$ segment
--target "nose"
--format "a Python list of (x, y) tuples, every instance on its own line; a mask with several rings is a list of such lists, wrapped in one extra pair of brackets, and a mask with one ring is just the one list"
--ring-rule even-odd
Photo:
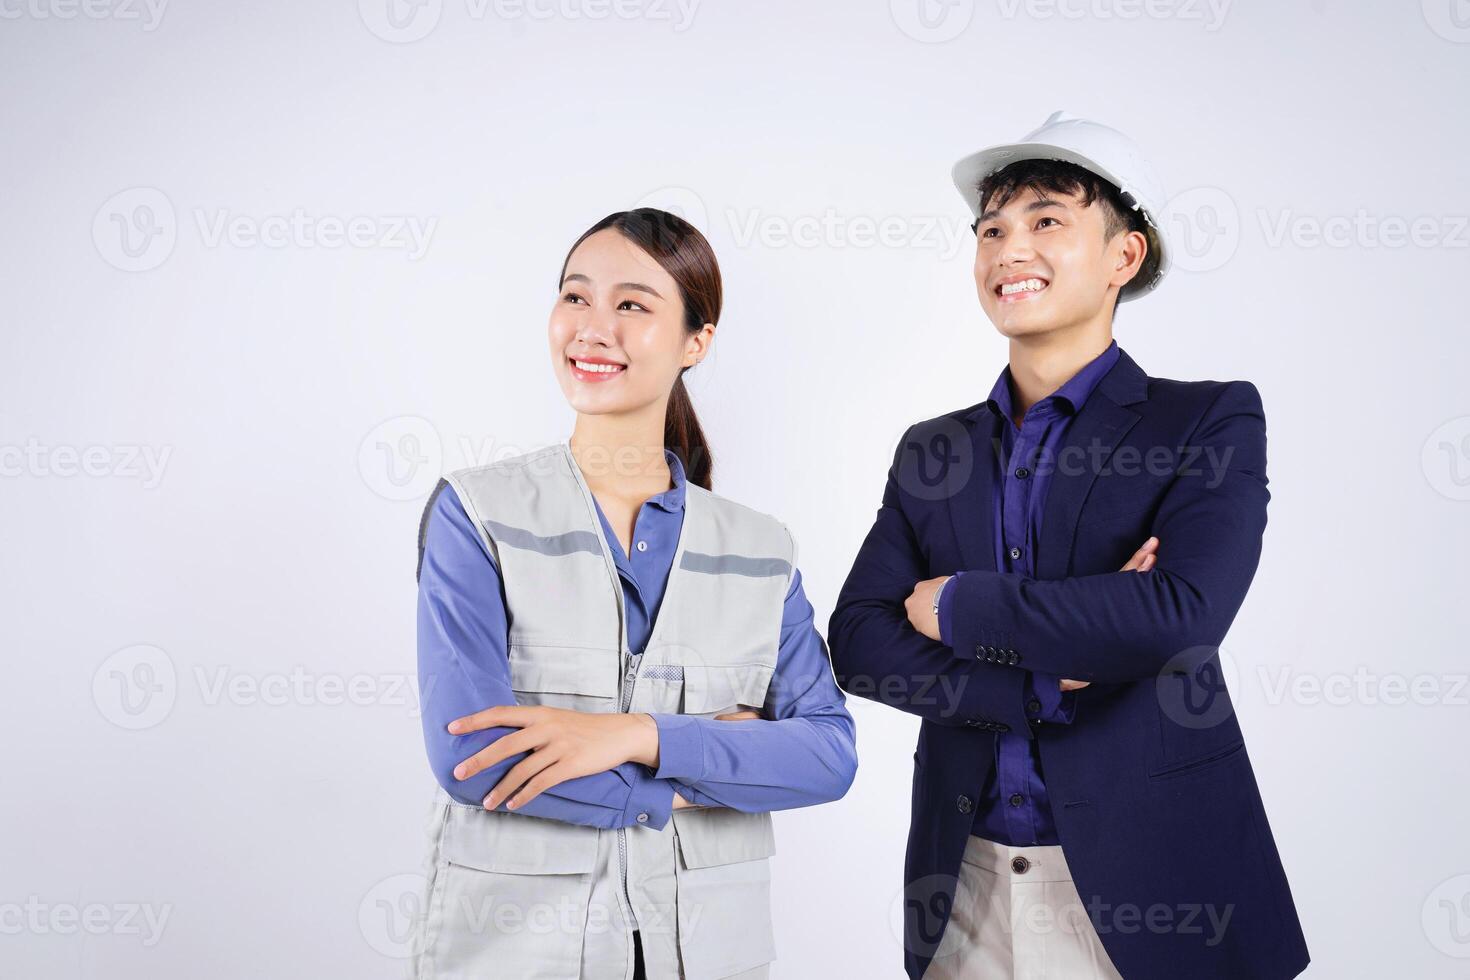
[(997, 261), (1003, 266), (1018, 264), (1031, 261), (1035, 255), (1029, 231), (1022, 229), (1018, 229), (1007, 234)]
[(594, 310), (590, 310), (579, 319), (575, 339), (587, 347), (611, 347), (615, 339), (614, 324)]

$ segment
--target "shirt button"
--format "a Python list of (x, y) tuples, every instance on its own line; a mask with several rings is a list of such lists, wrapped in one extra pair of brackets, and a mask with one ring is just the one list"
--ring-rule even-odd
[(1042, 705), (1039, 700), (1035, 698), (1033, 698), (1027, 701), (1026, 707), (1028, 712), (1035, 714), (1040, 713)]
[(639, 552), (646, 552), (648, 546), (646, 541), (637, 541), (636, 547)]
[(1030, 471), (1027, 467), (1023, 467), (1016, 468), (1015, 473), (1016, 478), (1024, 479), (1030, 475)]
[(1029, 860), (1024, 857), (1016, 857), (1011, 862), (1011, 870), (1017, 874), (1024, 874), (1029, 870), (1030, 864)]
[(1019, 559), (1022, 553), (1020, 548), (1016, 547), (1012, 547), (1009, 552), (1009, 556), (1014, 560)]
[(641, 823), (645, 823), (649, 820), (649, 815), (645, 812), (640, 812), (636, 818), (637, 822)]
[(1021, 794), (1018, 793), (1010, 795), (1009, 802), (1012, 807), (1019, 807), (1024, 803), (1024, 798)]

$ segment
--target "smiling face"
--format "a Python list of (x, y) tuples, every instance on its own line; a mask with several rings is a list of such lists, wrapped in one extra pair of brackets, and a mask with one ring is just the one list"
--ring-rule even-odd
[(686, 329), (684, 308), (678, 283), (657, 261), (614, 228), (606, 228), (587, 237), (569, 256), (557, 301), (549, 319), (548, 336), (554, 371), (567, 401), (580, 414), (630, 413), (658, 405), (661, 412), (682, 368), (695, 364), (705, 355), (715, 328), (707, 323), (697, 333)]
[(1136, 274), (1146, 249), (1146, 240), (1140, 232), (1121, 230), (1110, 239), (1105, 238), (1105, 206), (1100, 199), (1084, 206), (1082, 195), (1021, 187), (1003, 207), (996, 207), (994, 194), (978, 224), (974, 275), (982, 307), (1000, 332), (1010, 339), (1065, 330), (1110, 319), (1115, 301), (1112, 294)]

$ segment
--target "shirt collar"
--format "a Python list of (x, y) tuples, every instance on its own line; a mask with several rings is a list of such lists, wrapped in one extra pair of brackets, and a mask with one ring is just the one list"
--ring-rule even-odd
[(664, 510), (672, 513), (683, 509), (686, 495), (686, 476), (682, 463), (675, 452), (665, 447), (664, 451), (673, 483), (671, 488), (649, 498), (647, 502), (659, 507)]
[[(1084, 404), (1097, 385), (1117, 361), (1121, 351), (1114, 338), (1107, 349), (1085, 365), (1044, 400), (1055, 399), (1064, 404), (1075, 414)], [(1013, 404), (1011, 372), (1008, 363), (997, 379), (987, 400), (987, 405), (1004, 419), (1013, 419)]]

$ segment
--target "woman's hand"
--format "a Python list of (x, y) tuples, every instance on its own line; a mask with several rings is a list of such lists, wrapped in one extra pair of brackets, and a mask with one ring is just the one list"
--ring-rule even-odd
[[(1119, 571), (1126, 572), (1147, 572), (1154, 567), (1159, 539), (1155, 536), (1150, 536), (1125, 564)], [(1087, 686), (1090, 682), (1067, 679), (1061, 679), (1059, 689), (1063, 692), (1078, 690)]]
[[(454, 776), (462, 781), (521, 752), (531, 753), (509, 770), (484, 799), (484, 807), (493, 810), (508, 798), (507, 809), (515, 810), (550, 788), (569, 779), (610, 770), (626, 762), (636, 762), (654, 769), (658, 767), (658, 729), (651, 714), (595, 713), (540, 706), (507, 705), (494, 707), (449, 722), (448, 732), (458, 735), (499, 727), (513, 727), (521, 730), (505, 735), (455, 767)], [(734, 721), (760, 719), (760, 714), (747, 709), (715, 716), (717, 720)], [(683, 800), (683, 807), (696, 805)], [(676, 793), (675, 806), (682, 802)]]
[(649, 714), (594, 713), (542, 706), (496, 706), (450, 722), (447, 730), (454, 735), (500, 727), (515, 727), (521, 730), (501, 736), (494, 743), (459, 764), (454, 771), (456, 779), (466, 779), (521, 752), (531, 753), (510, 769), (484, 799), (486, 809), (493, 809), (510, 797), (508, 808), (514, 810), (562, 781), (613, 769), (629, 760), (657, 767), (658, 727)]

